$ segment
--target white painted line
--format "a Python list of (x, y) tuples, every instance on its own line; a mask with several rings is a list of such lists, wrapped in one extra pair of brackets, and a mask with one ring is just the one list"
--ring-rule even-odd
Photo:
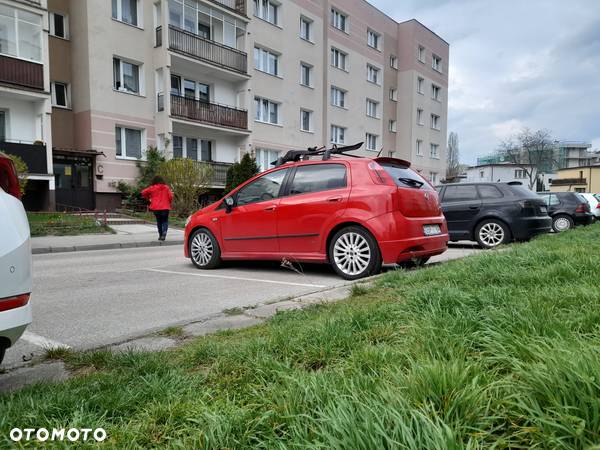
[(157, 269), (148, 268), (150, 269), (140, 269), (143, 270), (171, 274), (200, 277), (211, 278), (245, 281), (257, 282), (275, 284), (285, 285), (306, 287), (323, 288), (328, 286), (323, 285), (300, 283), (289, 282), (270, 280), (250, 278), (230, 276), (220, 275), (215, 275), (200, 273), (181, 272)]
[(38, 335), (30, 332), (26, 330), (20, 338), (30, 343), (46, 349), (59, 348), (67, 348), (67, 349), (71, 348), (70, 346)]

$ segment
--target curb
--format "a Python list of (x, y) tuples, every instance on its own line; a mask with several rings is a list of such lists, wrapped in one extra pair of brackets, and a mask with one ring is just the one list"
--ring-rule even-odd
[(100, 244), (82, 245), (58, 247), (44, 247), (32, 248), (32, 254), (34, 255), (56, 253), (97, 250), (123, 249), (132, 248), (138, 248), (162, 246), (166, 246), (183, 245), (184, 240), (172, 240), (170, 241), (157, 241), (135, 242), (126, 242), (118, 243)]

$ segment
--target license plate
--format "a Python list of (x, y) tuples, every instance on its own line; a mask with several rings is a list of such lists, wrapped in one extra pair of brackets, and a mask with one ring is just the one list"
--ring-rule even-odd
[(435, 224), (437, 225), (424, 225), (423, 227), (423, 231), (425, 236), (430, 236), (437, 235), (441, 234), (441, 230), (439, 225)]

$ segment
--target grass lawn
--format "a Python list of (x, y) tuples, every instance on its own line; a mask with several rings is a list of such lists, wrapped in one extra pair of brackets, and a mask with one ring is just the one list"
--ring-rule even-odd
[(0, 398), (0, 441), (9, 446), (8, 432), (12, 427), (105, 428), (109, 436), (106, 446), (124, 448), (151, 447), (190, 448), (450, 449), (469, 448), (597, 448), (600, 441), (600, 292), (598, 274), (600, 263), (600, 224), (558, 235), (548, 235), (502, 252), (491, 252), (417, 271), (388, 273), (366, 292), (358, 289), (349, 301), (279, 314), (263, 326), (196, 339), (174, 351), (144, 354), (96, 352), (65, 355), (66, 362), (80, 374), (66, 383), (34, 386)]
[(31, 232), (31, 236), (62, 235), (97, 234), (98, 233), (111, 233), (112, 231), (108, 226), (102, 225), (97, 223), (94, 217), (71, 214), (59, 213), (27, 213)]

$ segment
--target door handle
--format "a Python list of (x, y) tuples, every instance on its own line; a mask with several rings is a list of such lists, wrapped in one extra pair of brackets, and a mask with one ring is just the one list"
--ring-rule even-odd
[(266, 211), (274, 211), (276, 209), (276, 205), (271, 205), (266, 207), (263, 209)]
[(469, 209), (474, 210), (476, 210), (480, 209), (480, 206), (469, 206)]
[(342, 200), (342, 198), (341, 196), (337, 196), (335, 197), (331, 197), (326, 200), (329, 202), (338, 202)]

